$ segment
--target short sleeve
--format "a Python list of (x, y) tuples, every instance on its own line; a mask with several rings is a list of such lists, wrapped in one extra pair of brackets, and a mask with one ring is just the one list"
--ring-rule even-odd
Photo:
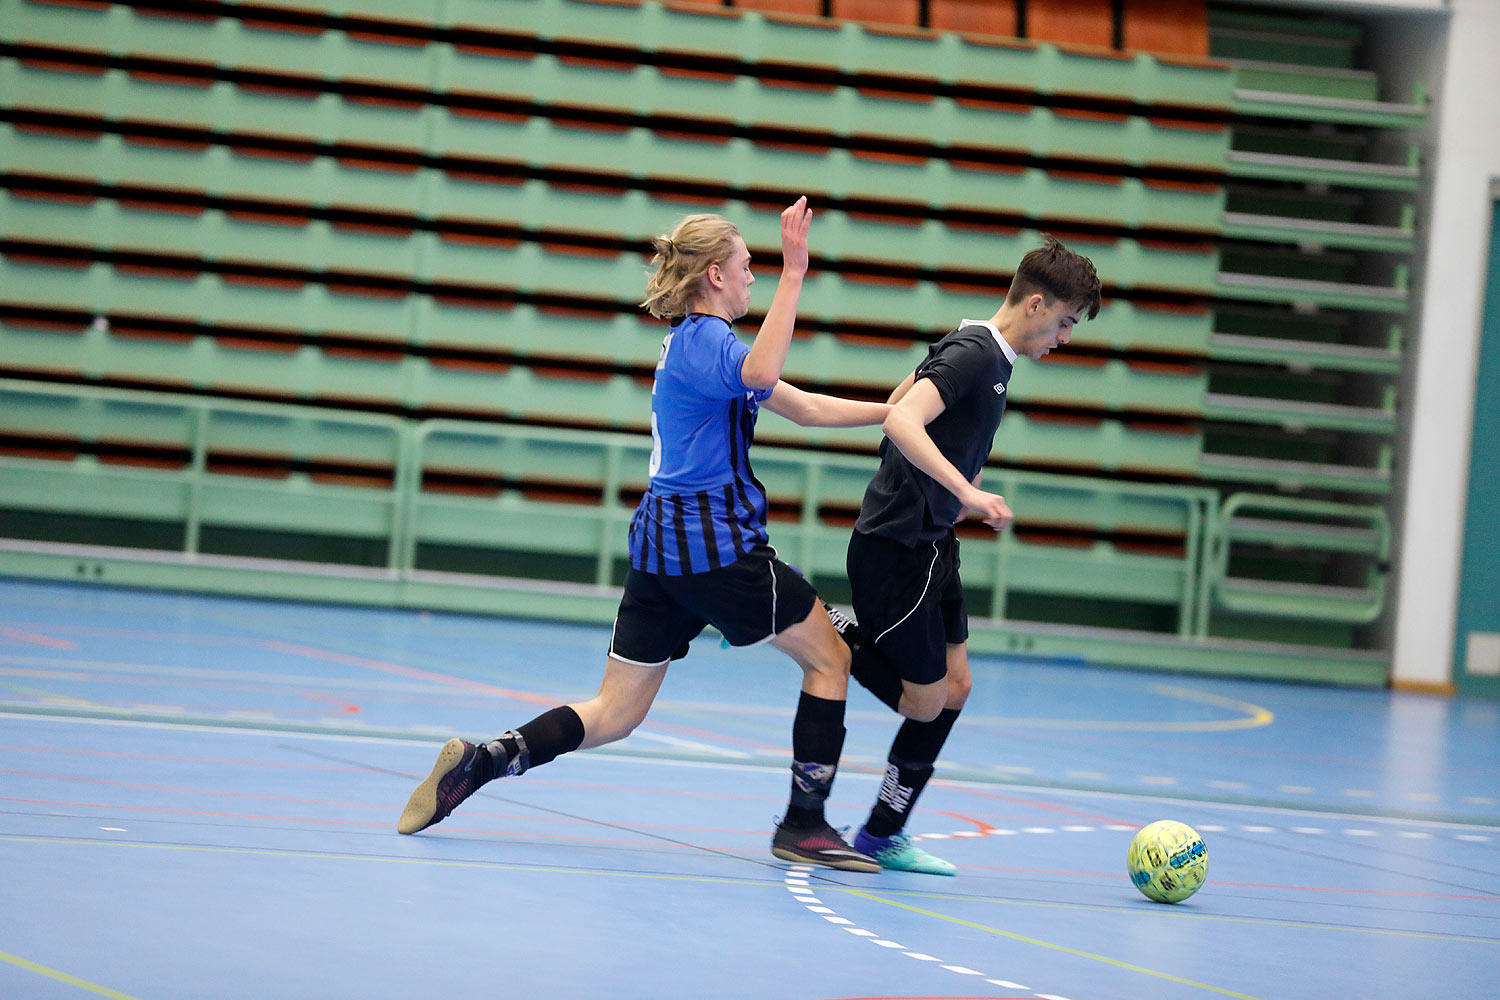
[[(693, 385), (705, 396), (713, 398), (733, 398), (752, 391), (743, 381), (742, 365), (751, 348), (737, 339), (727, 324), (716, 318), (706, 318), (688, 337), (682, 346), (682, 360)], [(769, 395), (768, 391), (756, 398), (763, 399)]]
[(983, 341), (973, 337), (954, 337), (938, 343), (916, 372), (916, 379), (927, 378), (933, 382), (947, 407), (951, 407), (967, 395), (978, 385), (989, 387), (990, 364), (991, 356)]

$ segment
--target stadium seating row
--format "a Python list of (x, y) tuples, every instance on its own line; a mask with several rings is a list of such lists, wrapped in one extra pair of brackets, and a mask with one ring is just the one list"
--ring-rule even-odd
[[(536, 178), (513, 184), (488, 183), (425, 167), (405, 176), (348, 166), (329, 156), (306, 162), (236, 155), (224, 147), (175, 151), (132, 143), (115, 134), (82, 139), (38, 133), (0, 124), (1, 157), (13, 196), (27, 191), (16, 175), (35, 179), (30, 196), (79, 197), (87, 184), (129, 189), (129, 204), (143, 212), (200, 212), (217, 203), (225, 226), (279, 223), (296, 227), (341, 208), (350, 230), (363, 209), (371, 231), (384, 224), (392, 244), (409, 239), (416, 228), (443, 233), (447, 239), (498, 242), (520, 234), (576, 234), (598, 244), (645, 248), (656, 233), (686, 211), (714, 211), (733, 219), (752, 248), (774, 253), (779, 247), (779, 210), (761, 202), (699, 200), (691, 203), (637, 189), (609, 193)], [(955, 272), (973, 283), (1008, 285), (1008, 268), (1040, 240), (1033, 229), (946, 226), (936, 218), (897, 220), (819, 207), (813, 251), (817, 260), (857, 271), (862, 264), (913, 274)], [(1209, 294), (1214, 286), (1218, 258), (1210, 246), (1091, 235), (1084, 243), (1112, 288), (1138, 288)], [(357, 197), (361, 193), (380, 197), (379, 202)]]
[[(153, 334), (164, 340), (206, 336), (243, 350), (291, 353), (300, 345), (392, 366), (468, 361), (476, 367), (526, 363), (553, 369), (571, 364), (593, 370), (648, 375), (659, 356), (663, 325), (649, 317), (546, 308), (524, 303), (503, 307), (464, 306), (419, 295), (409, 302), (393, 301), (383, 315), (393, 327), (376, 339), (344, 327), (305, 332), (293, 324), (265, 325), (266, 314), (285, 313), (289, 320), (313, 298), (301, 289), (250, 288), (237, 300), (227, 285), (224, 301), (267, 309), (172, 313), (171, 306), (191, 306), (213, 280), (153, 280), (125, 272), (100, 283), (74, 270), (0, 263), (0, 274), (27, 291), (6, 295), (3, 304), (19, 326), (28, 314), (34, 327), (80, 333), (96, 317), (113, 317), (113, 329), (89, 334), (102, 342), (112, 332), (122, 336)], [(1013, 392), (1013, 401), (1140, 415), (1199, 415), (1204, 407), (1205, 376), (1199, 365), (1058, 356), (1037, 367)], [(798, 385), (829, 385), (881, 397), (926, 355), (926, 344), (816, 333), (800, 337), (784, 371)], [(80, 368), (98, 352), (86, 345), (76, 345), (67, 360)], [(40, 342), (29, 356), (31, 364), (69, 344)], [(342, 381), (332, 376), (318, 388), (325, 395)], [(329, 309), (336, 310), (344, 299), (336, 295)], [(411, 332), (403, 337), (400, 324), (410, 324)], [(178, 371), (181, 365), (162, 369), (162, 375)]]
[[(797, 144), (773, 144), (736, 136), (724, 139), (597, 123), (565, 122), (542, 117), (473, 117), (429, 105), (409, 110), (357, 103), (346, 117), (342, 101), (322, 110), (320, 102), (251, 94), (226, 84), (203, 88), (140, 81), (121, 69), (94, 73), (60, 72), (0, 59), (0, 88), (9, 107), (114, 120), (131, 119), (215, 132), (277, 139), (296, 148), (337, 142), (352, 147), (371, 146), (391, 159), (409, 163), (425, 156), (455, 158), (522, 169), (605, 173), (621, 180), (659, 178), (684, 182), (712, 178), (735, 189), (780, 192), (805, 185), (804, 178), (819, 177), (819, 187), (809, 192), (821, 199), (857, 199), (931, 209), (1003, 212), (1019, 218), (1201, 233), (1214, 233), (1223, 207), (1222, 192), (1213, 185), (943, 159)], [(600, 130), (610, 134), (610, 170), (600, 171)], [(315, 116), (325, 126), (296, 130), (299, 110)]]
[[(117, 333), (102, 324), (72, 332), (13, 318), (0, 322), (0, 367), (29, 375), (176, 388), (405, 412), (458, 414), (493, 419), (640, 431), (650, 410), (650, 385), (641, 364), (632, 375), (604, 363), (608, 340), (590, 337), (591, 325), (520, 308), (491, 316), (497, 344), (511, 330), (526, 326), (534, 336), (560, 332), (548, 355), (527, 358), (504, 354), (417, 354), (254, 338), (229, 330), (216, 337), (184, 325), (167, 330), (126, 323)], [(1172, 418), (1173, 412), (1261, 426), (1256, 436), (1267, 442), (1274, 426), (1302, 440), (1312, 430), (1388, 435), (1394, 430), (1393, 410), (1204, 393), (1203, 373), (1179, 366), (1160, 371), (1121, 362), (1087, 365), (1050, 363), (1028, 370), (1025, 386), (996, 439), (994, 458), (1011, 466), (1115, 471), (1191, 480), (1217, 478), (1220, 464), (1243, 468), (1233, 456), (1205, 456), (1201, 424)], [(845, 365), (860, 353), (825, 338), (807, 351), (795, 350), (787, 378), (848, 386), (867, 373), (866, 391), (877, 398), (909, 368), (915, 353), (865, 348), (866, 371), (850, 371)], [(1316, 485), (1356, 492), (1388, 486), (1388, 471), (1336, 465), (1327, 444), (1303, 461), (1261, 461), (1225, 478), (1276, 484), (1316, 475)], [(761, 438), (810, 447), (831, 446), (871, 453), (879, 440), (878, 429), (806, 429), (774, 420), (761, 428)], [(655, 343), (655, 332), (632, 320), (635, 351)], [(558, 354), (590, 341), (572, 361)], [(623, 339), (619, 321), (600, 327)], [(1304, 451), (1321, 447), (1315, 438), (1301, 441)], [(834, 380), (822, 360), (835, 358)]]
[[(397, 289), (458, 287), (490, 298), (523, 293), (628, 309), (639, 298), (650, 253), (610, 246), (596, 247), (539, 234), (528, 239), (421, 230), (405, 234), (382, 231), (360, 221), (315, 219), (303, 225), (277, 224), (277, 220), (233, 215), (222, 209), (199, 210), (108, 199), (78, 202), (55, 193), (46, 198), (0, 191), (1, 231), (6, 239), (86, 248), (97, 253), (142, 252), (200, 261), (207, 267), (263, 268), (290, 281), (314, 280)], [(875, 272), (819, 270), (805, 284), (799, 313), (809, 324), (873, 324), (901, 330), (920, 323), (923, 328), (950, 328), (952, 317), (992, 312), (1010, 280), (1007, 274), (986, 270), (946, 281)], [(773, 287), (769, 282), (754, 291), (753, 307), (767, 307)], [(775, 252), (776, 245), (752, 244), (752, 250)], [(1017, 255), (988, 258), (1014, 265)]]
[(1199, 58), (1110, 52), (1090, 45), (1072, 46), (963, 35), (953, 32), (903, 32), (846, 21), (767, 16), (758, 11), (727, 10), (703, 4), (646, 2), (632, 6), (562, 0), (451, 0), (388, 5), (344, 4), (333, 0), (298, 4), (337, 17), (369, 15), (360, 26), (370, 37), (422, 37), (433, 28), (459, 28), (560, 42), (579, 41), (660, 58), (685, 54), (700, 61), (746, 62), (784, 71), (788, 68), (899, 79), (929, 89), (948, 83), (1000, 88), (1026, 93), (1086, 95), (1148, 105), (1222, 107), (1229, 103), (1229, 82), (1220, 66)]
[(834, 140), (859, 138), (941, 147), (1144, 166), (1155, 164), (1222, 172), (1228, 146), (1224, 125), (1170, 120), (936, 95), (897, 94), (845, 85), (811, 85), (724, 74), (686, 75), (647, 64), (584, 62), (544, 52), (488, 49), (446, 41), (415, 47), (374, 44), (336, 29), (319, 33), (268, 31), (228, 17), (212, 21), (169, 19), (119, 4), (95, 18), (22, 1), (8, 30), (19, 44), (84, 53), (97, 63), (125, 61), (136, 75), (206, 87), (229, 74), (244, 88), (280, 88), (293, 100), (262, 104), (285, 118), (275, 128), (325, 138), (421, 145), (421, 117), (369, 114), (364, 134), (358, 108), (332, 108), (318, 95), (336, 87), (391, 106), (445, 103), (477, 111), (506, 102), (601, 115), (646, 117), (717, 130), (760, 128)]

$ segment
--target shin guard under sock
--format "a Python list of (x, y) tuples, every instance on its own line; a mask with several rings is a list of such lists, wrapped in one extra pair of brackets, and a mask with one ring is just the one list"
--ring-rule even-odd
[(514, 776), (524, 773), (527, 769), (547, 763), (561, 755), (576, 750), (585, 737), (584, 724), (572, 707), (564, 705), (546, 712), (515, 730), (505, 733), (486, 744), (492, 766), (491, 774), (483, 780), (504, 776)]
[(793, 728), (793, 755), (791, 791), (785, 824), (795, 827), (808, 827), (824, 821), (824, 804), (831, 790), (845, 735), (844, 721), (845, 701), (825, 699), (803, 692), (800, 697)]
[(900, 727), (888, 757), (888, 766), (875, 804), (865, 825), (865, 832), (874, 837), (888, 837), (903, 829), (912, 809), (934, 770), (934, 764), (959, 714), (958, 709), (945, 709), (933, 720), (925, 723), (908, 720)]

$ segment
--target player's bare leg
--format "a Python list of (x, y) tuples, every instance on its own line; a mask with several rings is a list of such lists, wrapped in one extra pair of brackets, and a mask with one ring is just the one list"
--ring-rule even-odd
[(429, 775), (413, 790), (397, 824), (398, 832), (411, 835), (447, 818), (457, 806), (492, 779), (514, 776), (575, 749), (595, 747), (624, 738), (644, 719), (664, 679), (667, 665), (639, 666), (609, 657), (599, 693), (591, 700), (550, 710), (525, 725), (481, 745), (455, 738), (444, 744)]

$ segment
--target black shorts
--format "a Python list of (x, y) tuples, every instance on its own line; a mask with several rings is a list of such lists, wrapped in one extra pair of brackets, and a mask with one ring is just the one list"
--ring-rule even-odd
[(762, 643), (807, 618), (818, 601), (815, 589), (795, 570), (778, 559), (774, 548), (761, 544), (728, 566), (695, 574), (675, 576), (628, 570), (611, 640), (609, 655), (624, 662), (653, 667), (687, 655), (689, 642), (711, 623), (733, 647)]
[(959, 543), (951, 531), (943, 540), (919, 542), (913, 549), (889, 538), (854, 531), (849, 544), (847, 562), (855, 614), (863, 631), (892, 661), (903, 679), (916, 684), (932, 683), (946, 676), (946, 645), (964, 643), (968, 636), (967, 612), (959, 570)]

